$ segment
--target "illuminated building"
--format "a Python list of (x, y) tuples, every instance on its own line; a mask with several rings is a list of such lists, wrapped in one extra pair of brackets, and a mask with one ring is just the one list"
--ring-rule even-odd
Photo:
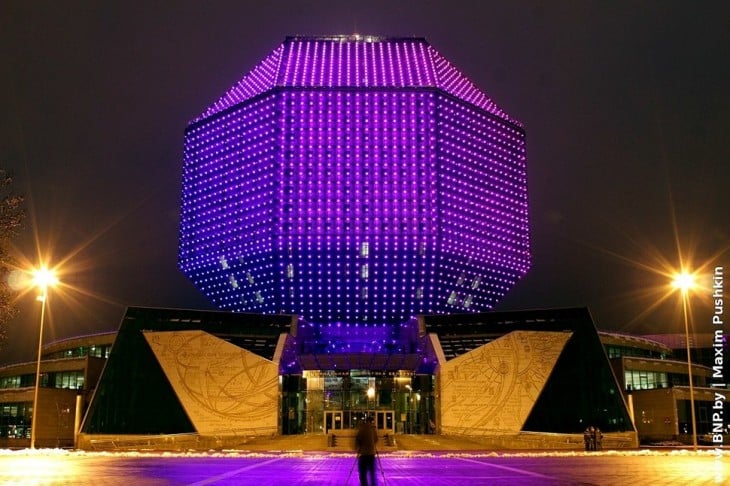
[[(117, 333), (106, 333), (70, 338), (44, 345), (41, 364), (37, 421), (37, 446), (41, 448), (62, 448), (73, 447), (75, 435), (81, 418), (92, 396)], [(36, 364), (36, 361), (0, 366), (0, 448), (18, 448), (30, 445)]]
[(84, 447), (99, 447), (105, 440), (118, 444), (174, 434), (179, 447), (237, 447), (242, 437), (299, 434), (344, 435), (369, 413), (382, 433), (433, 433), (478, 436), (492, 447), (575, 447), (569, 436), (582, 445), (582, 430), (589, 424), (600, 425), (616, 448), (636, 445), (636, 433), (587, 309), (567, 309), (505, 313), (489, 312), (530, 268), (525, 133), (520, 123), (505, 113), (422, 38), (338, 37), (290, 37), (189, 125), (185, 135), (178, 262), (181, 270), (220, 311), (128, 308), (113, 350), (83, 424), (80, 440)]
[(417, 315), (490, 310), (530, 267), (524, 131), (422, 38), (341, 37), (290, 37), (191, 124), (186, 130), (179, 255), (179, 267), (218, 308), (242, 312), (295, 314), (315, 323), (401, 323)]
[[(78, 445), (84, 449), (135, 448), (141, 443), (154, 448), (202, 449), (243, 447), (250, 437), (295, 434), (321, 435), (321, 448), (328, 448), (325, 437), (347, 435), (367, 413), (374, 416), (380, 434), (429, 433), (471, 437), (489, 448), (540, 448), (573, 449), (583, 447), (582, 431), (589, 425), (601, 426), (605, 448), (629, 448), (637, 445), (637, 438), (624, 400), (588, 311), (582, 308), (421, 316), (387, 334), (380, 327), (366, 329), (372, 351), (317, 346), (303, 330), (322, 328), (299, 320), (296, 316), (167, 309), (129, 308), (83, 423)], [(337, 337), (363, 345), (361, 328), (345, 327), (337, 330)], [(331, 337), (335, 330), (324, 325), (320, 336)]]
[[(692, 444), (691, 410), (685, 334), (657, 334), (640, 337), (609, 333), (600, 333), (612, 367), (632, 411), (639, 439), (643, 443), (665, 443), (675, 441)], [(698, 442), (704, 445), (713, 445), (712, 422), (713, 413), (719, 410), (715, 401), (715, 389), (711, 386), (715, 351), (713, 347), (714, 334), (694, 333), (691, 342), (695, 408)], [(721, 409), (727, 412), (726, 401)]]

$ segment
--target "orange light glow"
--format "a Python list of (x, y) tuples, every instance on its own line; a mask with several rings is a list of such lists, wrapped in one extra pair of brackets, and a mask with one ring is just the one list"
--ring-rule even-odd
[(42, 268), (37, 269), (32, 272), (33, 277), (32, 281), (35, 286), (45, 292), (48, 287), (52, 287), (56, 285), (59, 281), (53, 269), (49, 269), (45, 267), (40, 267)]
[(672, 283), (673, 287), (680, 290), (684, 293), (688, 292), (696, 287), (696, 278), (694, 274), (684, 271), (682, 271), (674, 276)]

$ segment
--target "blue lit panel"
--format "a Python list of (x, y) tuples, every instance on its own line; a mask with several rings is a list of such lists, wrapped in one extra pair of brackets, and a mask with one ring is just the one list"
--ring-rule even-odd
[(278, 287), (279, 276), (274, 261), (273, 241), (276, 204), (276, 168), (278, 164), (278, 120), (275, 96), (250, 103), (197, 127), (191, 127), (186, 134), (180, 233), (179, 260), (180, 268), (210, 300), (222, 309), (244, 309), (263, 312), (276, 312), (277, 308), (262, 296), (273, 294)]

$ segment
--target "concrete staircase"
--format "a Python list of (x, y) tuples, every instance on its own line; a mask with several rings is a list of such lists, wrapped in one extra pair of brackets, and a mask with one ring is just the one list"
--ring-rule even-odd
[[(327, 451), (355, 452), (355, 440), (356, 430), (339, 430), (327, 434)], [(397, 446), (396, 435), (389, 433), (378, 431), (378, 441), (377, 446), (378, 450), (387, 451), (393, 451), (397, 450)]]

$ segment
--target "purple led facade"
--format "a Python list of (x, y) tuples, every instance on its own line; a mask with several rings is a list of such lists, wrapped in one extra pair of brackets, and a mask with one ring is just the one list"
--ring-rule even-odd
[(417, 314), (483, 311), (492, 308), (530, 267), (524, 131), (421, 38), (399, 39), (345, 36), (290, 38), (192, 123), (186, 131), (179, 252), (179, 267), (218, 308), (236, 311), (296, 314), (316, 323), (400, 323)]

